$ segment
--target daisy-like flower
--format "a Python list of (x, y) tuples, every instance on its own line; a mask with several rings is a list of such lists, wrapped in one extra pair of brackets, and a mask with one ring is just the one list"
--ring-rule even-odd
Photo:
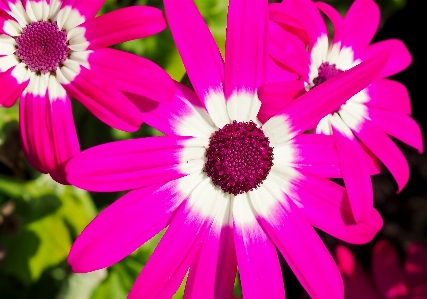
[(213, 38), (192, 0), (164, 0), (166, 14), (174, 38), (195, 92), (177, 83), (177, 91), (172, 103), (163, 103), (152, 113), (146, 116), (146, 122), (169, 136), (146, 138), (115, 142), (88, 149), (72, 159), (66, 166), (67, 177), (72, 184), (84, 189), (98, 191), (113, 191), (134, 189), (99, 214), (78, 237), (71, 250), (68, 261), (75, 272), (86, 272), (109, 266), (125, 257), (167, 226), (166, 232), (135, 283), (128, 298), (171, 298), (190, 267), (184, 298), (230, 298), (238, 266), (245, 298), (284, 298), (285, 294), (278, 256), (276, 245), (312, 298), (343, 298), (342, 280), (337, 267), (312, 225), (348, 242), (360, 243), (369, 242), (383, 224), (377, 211), (371, 208), (367, 221), (355, 224), (344, 188), (323, 177), (327, 175), (339, 176), (338, 162), (333, 140), (330, 136), (301, 134), (327, 114), (370, 83), (385, 65), (387, 54), (368, 61), (303, 95), (260, 126), (257, 115), (261, 103), (256, 91), (266, 78), (266, 37), (268, 17), (268, 1), (231, 0), (229, 4), (225, 64)]
[[(294, 81), (293, 87), (308, 91), (316, 88), (332, 78), (377, 54), (386, 48), (391, 49), (391, 56), (385, 67), (373, 83), (352, 97), (338, 109), (323, 118), (316, 126), (316, 134), (334, 135), (343, 177), (349, 196), (355, 219), (360, 221), (366, 218), (373, 202), (373, 195), (370, 174), (379, 173), (378, 158), (388, 168), (397, 181), (399, 192), (406, 185), (409, 175), (409, 167), (401, 151), (387, 135), (393, 136), (423, 152), (422, 139), (419, 127), (409, 115), (411, 111), (410, 101), (406, 87), (395, 81), (385, 78), (403, 70), (411, 63), (411, 57), (405, 45), (399, 40), (388, 40), (369, 45), (377, 29), (380, 18), (379, 8), (373, 0), (355, 0), (344, 19), (330, 6), (321, 2), (314, 3), (310, 0), (285, 0), (281, 3), (270, 5), (270, 18), (276, 22), (270, 24), (270, 35), (269, 54), (284, 67), (299, 74), (304, 83)], [(275, 108), (260, 112), (260, 120), (264, 121), (288, 102), (279, 99), (289, 95), (280, 96), (283, 92), (277, 84), (270, 84), (263, 92), (276, 95), (276, 101), (271, 106)], [(334, 28), (333, 41), (328, 38), (327, 28), (320, 12), (325, 13), (331, 20)]]
[(49, 173), (60, 182), (65, 183), (61, 167), (63, 163), (80, 151), (72, 114), (69, 94), (77, 99), (102, 121), (115, 128), (126, 131), (136, 131), (142, 123), (142, 115), (138, 108), (124, 93), (139, 94), (159, 102), (171, 100), (175, 89), (173, 82), (163, 70), (152, 62), (128, 53), (106, 48), (111, 45), (157, 33), (165, 28), (166, 24), (162, 12), (155, 8), (138, 6), (126, 8), (94, 18), (104, 1), (100, 0), (85, 1), (55, 0), (22, 1), (18, 0), (0, 0), (0, 106), (11, 107), (20, 96), (20, 125), (23, 149), (28, 160), (35, 168), (44, 173)]
[(412, 244), (407, 250), (406, 257), (402, 268), (399, 263), (399, 259), (395, 250), (389, 242), (385, 240), (381, 240), (375, 244), (372, 254), (371, 275), (367, 274), (358, 263), (351, 251), (342, 245), (338, 246), (336, 250), (336, 260), (344, 281), (346, 299), (427, 299), (427, 246), (420, 244)]

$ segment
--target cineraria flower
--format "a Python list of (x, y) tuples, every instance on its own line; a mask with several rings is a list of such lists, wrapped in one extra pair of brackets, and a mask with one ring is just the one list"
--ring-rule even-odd
[(147, 123), (168, 135), (115, 142), (88, 149), (69, 161), (66, 167), (67, 177), (72, 184), (84, 189), (104, 192), (134, 189), (99, 214), (78, 237), (71, 250), (68, 261), (75, 272), (86, 272), (112, 265), (128, 255), (168, 225), (166, 232), (135, 283), (128, 298), (172, 298), (190, 267), (184, 298), (230, 298), (238, 266), (245, 298), (285, 298), (284, 289), (276, 245), (312, 298), (343, 298), (342, 278), (330, 254), (312, 226), (317, 227), (340, 239), (353, 243), (369, 242), (382, 225), (382, 219), (373, 207), (366, 222), (355, 224), (346, 196), (345, 189), (322, 176), (339, 176), (338, 161), (331, 136), (301, 134), (327, 114), (371, 82), (387, 62), (387, 55), (378, 56), (335, 78), (298, 98), (261, 126), (256, 116), (261, 103), (257, 96), (257, 88), (265, 81), (266, 42), (268, 0), (233, 0), (229, 3), (225, 64), (213, 38), (192, 0), (164, 0), (166, 14), (174, 38), (195, 92), (178, 83), (174, 101), (160, 104), (158, 109), (146, 116)]
[(346, 299), (427, 299), (427, 247), (421, 244), (413, 244), (407, 250), (406, 256), (403, 269), (399, 264), (399, 260), (396, 252), (390, 243), (384, 239), (376, 243), (372, 253), (372, 264), (371, 266), (372, 274), (368, 275), (358, 263), (351, 251), (344, 246), (338, 246), (336, 250), (336, 260), (344, 281), (345, 295)]
[[(380, 16), (378, 7), (373, 0), (355, 0), (344, 19), (330, 6), (321, 2), (314, 3), (310, 0), (285, 0), (281, 3), (270, 4), (270, 18), (276, 22), (270, 24), (269, 47), (270, 55), (284, 67), (298, 73), (304, 82), (305, 91), (314, 89), (328, 80), (364, 61), (388, 47), (392, 52), (389, 61), (373, 83), (352, 97), (338, 109), (323, 118), (316, 126), (316, 134), (334, 135), (343, 177), (349, 196), (355, 219), (360, 221), (366, 218), (373, 202), (373, 195), (370, 174), (379, 173), (378, 157), (396, 179), (399, 192), (406, 185), (409, 175), (409, 167), (402, 153), (387, 135), (397, 138), (423, 152), (422, 139), (419, 127), (409, 115), (411, 111), (410, 101), (406, 87), (395, 81), (385, 78), (404, 70), (411, 63), (411, 56), (401, 40), (392, 39), (369, 45), (378, 27)], [(275, 108), (260, 112), (260, 120), (264, 121), (288, 102), (277, 100), (273, 103)], [(333, 41), (329, 40), (326, 26), (320, 11), (326, 14), (332, 22), (334, 28)], [(280, 99), (281, 90), (274, 84), (270, 84), (263, 92), (276, 94), (276, 99)], [(293, 86), (299, 87), (295, 82)]]
[(11, 107), (20, 96), (20, 126), (24, 153), (31, 164), (41, 172), (50, 173), (56, 180), (65, 183), (61, 168), (62, 164), (80, 151), (71, 110), (70, 95), (77, 99), (101, 120), (115, 128), (126, 131), (133, 131), (138, 129), (142, 121), (142, 115), (135, 104), (125, 96), (123, 92), (139, 94), (156, 101), (170, 101), (175, 89), (172, 80), (162, 69), (150, 61), (124, 52), (106, 48), (111, 45), (157, 33), (165, 28), (166, 24), (161, 11), (155, 8), (138, 6), (123, 9), (94, 18), (104, 1), (100, 0), (87, 1), (55, 0), (32, 1), (26, 0), (0, 0), (0, 106)]

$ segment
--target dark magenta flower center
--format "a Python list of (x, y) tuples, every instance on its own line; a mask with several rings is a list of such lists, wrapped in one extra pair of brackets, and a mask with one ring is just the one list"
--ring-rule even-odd
[(255, 188), (259, 187), (266, 178), (273, 164), (273, 149), (270, 145), (269, 139), (265, 135), (263, 131), (253, 122), (241, 122), (233, 121), (233, 123), (225, 125), (222, 129), (217, 130), (210, 138), (209, 146), (206, 151), (206, 161), (204, 170), (208, 176), (212, 179), (213, 184), (220, 187), (225, 192), (235, 195), (245, 193)]
[(336, 64), (330, 64), (327, 62), (323, 62), (325, 63), (322, 63), (318, 70), (318, 77), (317, 77), (313, 80), (313, 84), (314, 84), (313, 88), (323, 83), (341, 73), (345, 71), (336, 68)]
[(39, 22), (34, 22), (26, 26), (23, 30), (21, 35), (16, 39), (17, 47), (16, 54), (21, 61), (26, 64), (31, 71), (45, 74), (51, 71), (55, 71), (66, 59), (70, 50), (67, 44), (67, 33), (58, 29), (56, 22), (44, 21)]

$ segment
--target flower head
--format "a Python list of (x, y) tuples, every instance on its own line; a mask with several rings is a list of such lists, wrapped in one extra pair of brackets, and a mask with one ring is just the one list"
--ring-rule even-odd
[(131, 7), (93, 18), (105, 1), (36, 0), (1, 0), (0, 5), (0, 106), (11, 107), (20, 96), (20, 124), (24, 153), (31, 164), (41, 172), (49, 173), (58, 181), (66, 183), (61, 166), (70, 158), (80, 151), (72, 115), (69, 95), (73, 96), (101, 120), (115, 128), (127, 131), (137, 130), (142, 122), (142, 116), (137, 106), (123, 93), (139, 94), (156, 101), (166, 101), (172, 98), (174, 90), (173, 82), (163, 70), (152, 62), (124, 52), (106, 48), (111, 45), (159, 32), (165, 28), (165, 21), (160, 10), (149, 7)]
[(338, 246), (335, 254), (338, 266), (343, 277), (345, 292), (345, 298), (352, 299), (395, 299), (399, 298), (412, 299), (420, 299), (427, 298), (427, 246), (420, 244), (412, 244), (407, 250), (404, 267), (400, 266), (397, 254), (392, 245), (387, 240), (380, 240), (375, 245), (372, 254), (371, 275), (367, 274), (358, 263), (351, 251), (342, 245)]
[[(273, 21), (270, 25), (270, 55), (281, 65), (299, 74), (304, 81), (304, 87), (306, 91), (312, 90), (341, 73), (350, 69), (387, 48), (391, 51), (389, 60), (374, 82), (364, 89), (351, 97), (337, 109), (323, 118), (316, 126), (316, 133), (334, 136), (338, 153), (340, 165), (356, 221), (364, 220), (373, 202), (373, 195), (370, 175), (379, 172), (378, 157), (396, 178), (399, 192), (406, 185), (409, 175), (409, 167), (402, 153), (387, 135), (397, 138), (421, 151), (423, 150), (420, 128), (410, 117), (410, 102), (406, 89), (402, 84), (385, 78), (404, 70), (411, 63), (411, 56), (403, 43), (398, 40), (389, 40), (369, 45), (378, 27), (380, 17), (378, 5), (372, 0), (355, 0), (344, 18), (328, 4), (309, 0), (284, 0), (281, 4), (270, 4), (270, 16)], [(326, 14), (332, 22), (334, 29), (333, 41), (329, 39), (326, 25), (320, 12)], [(273, 111), (261, 110), (260, 120), (268, 119)], [(277, 87), (273, 84), (265, 87), (264, 93), (277, 92)], [(276, 110), (280, 109), (280, 105), (276, 103)], [(283, 101), (282, 106), (286, 105), (288, 101)], [(288, 94), (283, 95), (290, 99)]]
[(343, 298), (342, 280), (334, 262), (312, 225), (348, 242), (361, 243), (369, 241), (382, 226), (382, 219), (373, 207), (367, 221), (355, 225), (344, 189), (323, 176), (340, 176), (333, 140), (330, 136), (301, 134), (350, 96), (366, 86), (382, 68), (388, 58), (382, 55), (334, 78), (291, 103), (261, 126), (257, 117), (261, 103), (257, 95), (257, 88), (266, 81), (266, 65), (267, 1), (232, 0), (229, 4), (225, 63), (213, 38), (192, 0), (165, 0), (166, 15), (174, 38), (195, 92), (178, 83), (174, 101), (160, 104), (158, 108), (145, 116), (147, 122), (168, 136), (121, 141), (95, 147), (83, 152), (68, 163), (66, 169), (70, 182), (84, 189), (102, 191), (133, 190), (106, 209), (86, 228), (73, 245), (68, 260), (75, 272), (85, 272), (109, 266), (123, 258), (164, 228), (168, 229), (131, 290), (129, 298), (171, 298), (190, 267), (185, 293), (187, 298), (230, 298), (238, 266), (245, 298), (284, 298), (285, 294), (276, 245), (305, 287), (314, 298)]

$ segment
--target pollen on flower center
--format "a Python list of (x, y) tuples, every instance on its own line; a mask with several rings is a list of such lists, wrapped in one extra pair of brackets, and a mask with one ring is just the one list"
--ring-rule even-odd
[(313, 80), (313, 88), (323, 83), (341, 73), (345, 71), (337, 69), (336, 64), (330, 64), (327, 62), (323, 62), (319, 68), (318, 71), (318, 76), (314, 79)]
[(43, 74), (54, 71), (65, 61), (70, 50), (67, 44), (67, 36), (66, 32), (59, 30), (56, 22), (44, 21), (39, 22), (34, 22), (26, 26), (23, 30), (21, 35), (16, 39), (17, 47), (16, 54), (21, 61), (26, 64), (31, 71), (36, 72), (40, 72)]
[(207, 159), (204, 170), (211, 179), (214, 185), (218, 186), (225, 192), (235, 195), (244, 193), (259, 187), (266, 178), (273, 164), (273, 149), (270, 145), (269, 139), (265, 135), (263, 131), (253, 122), (241, 122), (233, 121), (233, 123), (225, 125), (222, 129), (217, 130), (210, 138), (210, 142), (205, 154)]

